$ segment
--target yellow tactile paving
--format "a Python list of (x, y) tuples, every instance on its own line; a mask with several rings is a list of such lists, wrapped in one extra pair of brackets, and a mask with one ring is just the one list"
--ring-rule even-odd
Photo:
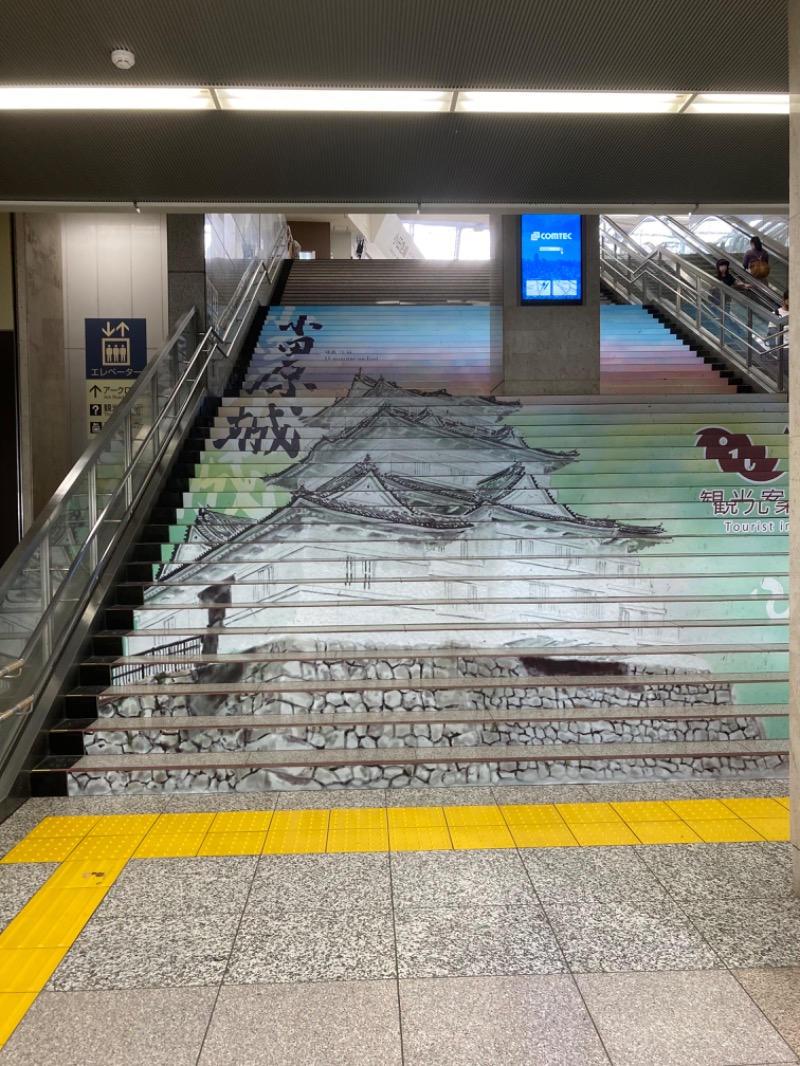
[(443, 809), (439, 807), (402, 807), (387, 809), (387, 816), (390, 832), (397, 829), (446, 828), (446, 822)]
[(391, 851), (419, 851), (452, 850), (453, 846), (449, 832), (445, 825), (399, 826), (392, 825), (390, 820), (389, 835), (389, 846)]
[(772, 799), (727, 799), (720, 801), (739, 817), (748, 821), (753, 818), (780, 818), (788, 816), (786, 810), (780, 803)]
[(259, 832), (211, 832), (206, 835), (197, 852), (197, 856), (215, 856), (256, 855), (261, 854), (266, 837), (266, 831)]
[(210, 833), (243, 833), (256, 832), (265, 833), (269, 827), (272, 819), (273, 811), (252, 811), (248, 812), (226, 812), (217, 814), (212, 823), (209, 830)]
[(627, 823), (629, 827), (642, 844), (677, 844), (702, 843), (701, 839), (688, 824), (676, 817), (670, 820), (642, 821), (631, 821)]
[(736, 817), (726, 819), (710, 820), (693, 819), (687, 823), (705, 843), (730, 842), (751, 842), (765, 839), (757, 831)]
[(548, 826), (564, 828), (565, 824), (564, 820), (555, 806), (548, 804), (540, 805), (502, 805), (500, 809), (508, 825), (513, 827), (517, 825), (534, 827), (538, 826), (543, 827)]
[(782, 805), (788, 810), (789, 808), (790, 802), (788, 797), (783, 797), (779, 798), (776, 798), (776, 802)]
[(126, 859), (95, 861), (90, 860), (78, 861), (69, 860), (65, 862), (55, 871), (46, 884), (46, 888), (55, 890), (79, 888), (84, 889), (95, 889), (110, 886), (126, 865)]
[(505, 825), (481, 825), (475, 826), (451, 825), (449, 829), (454, 848), (458, 850), (475, 849), (499, 849), (512, 848), (516, 846), (509, 830)]
[(327, 832), (330, 818), (330, 811), (324, 809), (318, 810), (281, 811), (275, 812), (270, 826), (269, 833), (294, 831), (295, 832)]
[(511, 824), (510, 829), (511, 835), (516, 845), (523, 848), (550, 847), (561, 847), (578, 846), (578, 841), (568, 827), (562, 821), (561, 825), (523, 825)]
[(98, 859), (102, 860), (127, 859), (132, 855), (144, 837), (144, 832), (134, 835), (88, 836), (81, 840), (70, 854), (69, 859), (76, 861)]
[(159, 816), (155, 814), (140, 814), (138, 815), (109, 815), (101, 817), (89, 832), (88, 837), (102, 836), (129, 835), (143, 835), (151, 829)]
[(187, 833), (208, 832), (215, 818), (215, 814), (190, 813), (192, 814), (163, 814), (159, 816), (150, 831), (163, 834), (172, 833)]
[(99, 822), (102, 816), (47, 816), (28, 835), (28, 839), (34, 839), (54, 837), (64, 838), (69, 837), (84, 837)]
[(285, 830), (271, 828), (267, 835), (262, 854), (311, 854), (325, 852), (328, 833), (327, 829), (293, 829)]
[(605, 822), (570, 822), (569, 827), (579, 843), (584, 846), (619, 845), (629, 845), (641, 843), (639, 839), (628, 826), (621, 821), (617, 823), (603, 821)]
[(86, 892), (81, 889), (50, 890), (43, 887), (0, 935), (0, 949), (69, 947), (78, 936), (86, 922), (105, 896), (106, 889), (97, 889), (93, 892)]
[(579, 804), (570, 803), (566, 804), (557, 804), (556, 809), (564, 819), (567, 824), (622, 823), (620, 816), (609, 803), (595, 803)]
[(49, 948), (21, 948), (0, 950), (0, 993), (40, 992), (68, 950), (66, 946)]
[(37, 996), (37, 992), (27, 992), (25, 993), (0, 993), (0, 1049), (4, 1045), (26, 1013)]
[(721, 801), (712, 799), (713, 800), (688, 800), (668, 801), (668, 806), (683, 819), (688, 822), (699, 820), (705, 821), (726, 819), (738, 817), (735, 813)]
[(387, 825), (386, 811), (382, 808), (352, 809), (335, 809), (330, 810), (330, 818), (329, 827), (331, 832), (338, 831), (367, 830), (385, 830)]
[(152, 831), (142, 840), (134, 853), (134, 858), (153, 858), (190, 857), (196, 855), (206, 835), (206, 831), (177, 830), (169, 833), (159, 833)]
[(487, 805), (485, 806), (445, 806), (443, 810), (448, 825), (452, 827), (457, 826), (506, 826), (506, 821), (498, 805)]
[(326, 850), (330, 853), (355, 852), (370, 852), (387, 851), (389, 847), (389, 837), (387, 828), (363, 828), (335, 829), (331, 828), (328, 833)]
[(23, 863), (61, 862), (67, 858), (80, 841), (81, 837), (47, 838), (31, 838), (30, 834), (13, 848), (0, 862), (4, 864)]
[(647, 802), (617, 802), (610, 804), (622, 819), (629, 824), (635, 821), (645, 821), (649, 822), (662, 821), (673, 821), (679, 818), (678, 814), (669, 807), (667, 803), (656, 801)]
[(763, 837), (764, 839), (772, 841), (788, 841), (790, 838), (790, 825), (787, 811), (784, 817), (770, 818), (749, 818), (745, 819), (746, 823)]

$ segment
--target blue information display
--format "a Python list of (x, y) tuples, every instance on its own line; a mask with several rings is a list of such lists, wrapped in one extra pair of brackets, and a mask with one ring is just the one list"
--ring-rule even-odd
[(582, 243), (581, 216), (577, 214), (522, 214), (521, 219), (521, 298), (523, 303), (563, 302), (578, 303), (582, 302)]

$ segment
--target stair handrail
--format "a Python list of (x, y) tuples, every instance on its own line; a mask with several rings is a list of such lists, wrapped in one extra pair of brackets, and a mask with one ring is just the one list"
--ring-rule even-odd
[[(196, 307), (185, 313), (159, 355), (150, 362), (118, 409), (80, 458), (0, 572), (0, 611), (17, 620), (15, 655), (22, 665), (17, 675), (0, 675), (0, 697), (13, 705), (0, 711), (0, 775), (4, 776), (20, 734), (22, 718), (30, 718), (38, 704), (103, 575), (162, 464), (175, 450), (177, 440), (185, 434), (203, 397), (207, 393), (213, 359), (226, 362), (253, 316), (264, 282), (274, 285), (286, 240), (283, 227), (268, 257), (250, 268), (226, 328), (220, 333), (211, 326), (196, 342)], [(102, 459), (115, 455), (113, 444), (122, 444), (124, 467), (122, 474), (106, 473), (117, 483), (102, 490)], [(79, 543), (61, 544), (52, 536), (59, 523), (72, 534), (77, 516), (86, 526)], [(53, 551), (66, 552), (69, 565), (61, 564), (59, 581), (52, 582)], [(38, 598), (32, 605), (23, 598), (33, 585), (25, 579), (33, 573)], [(0, 630), (0, 639), (8, 639), (14, 623)], [(148, 402), (152, 404), (149, 421), (146, 414)], [(190, 347), (186, 346), (187, 335), (194, 338)], [(80, 506), (70, 512), (69, 505), (77, 502)]]
[[(601, 217), (600, 232), (601, 276), (605, 283), (633, 302), (655, 304), (699, 337), (708, 347), (766, 391), (784, 392), (788, 384), (787, 365), (788, 351), (784, 343), (772, 345), (770, 335), (777, 321), (776, 316), (736, 288), (719, 286), (714, 277), (666, 249), (660, 248), (646, 257), (633, 239), (611, 221)], [(617, 253), (620, 245), (626, 252), (623, 258)]]
[(748, 224), (744, 219), (734, 215), (727, 215), (713, 214), (711, 215), (698, 215), (698, 226), (705, 218), (716, 218), (728, 225), (737, 232), (748, 238), (754, 235), (760, 238), (765, 249), (771, 257), (778, 261), (788, 269), (789, 267), (788, 249), (771, 235), (766, 233), (760, 229)]

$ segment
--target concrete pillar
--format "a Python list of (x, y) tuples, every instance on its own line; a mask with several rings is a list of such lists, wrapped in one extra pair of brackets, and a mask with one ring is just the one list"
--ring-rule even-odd
[(202, 332), (205, 327), (206, 295), (205, 234), (205, 216), (201, 214), (167, 214), (167, 250), (169, 327), (170, 333), (178, 321), (192, 306), (196, 306), (199, 313), (198, 329)]
[(598, 393), (600, 385), (600, 337), (599, 246), (598, 217), (584, 216), (584, 302), (580, 305), (522, 306), (519, 291), (519, 216), (504, 215), (501, 228), (503, 283), (503, 383), (495, 392), (507, 395), (573, 395)]
[[(790, 497), (793, 509), (800, 505), (800, 390), (797, 386), (800, 381), (800, 294), (796, 280), (800, 275), (800, 4), (789, 3), (789, 63), (791, 102), (790, 126), (790, 309), (790, 379), (792, 386), (789, 403), (789, 459)], [(800, 894), (800, 571), (800, 517), (795, 510), (790, 525), (790, 772), (791, 830), (794, 892)]]
[(0, 451), (4, 457), (4, 501), (0, 511), (0, 566), (19, 542), (20, 526), (19, 520), (18, 419), (17, 394), (17, 351), (12, 229), (13, 217), (7, 213), (0, 213), (0, 379), (4, 385), (0, 392)]

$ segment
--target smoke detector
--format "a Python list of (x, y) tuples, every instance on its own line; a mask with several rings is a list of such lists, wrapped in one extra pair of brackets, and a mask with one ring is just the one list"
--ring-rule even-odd
[(114, 49), (111, 54), (112, 63), (119, 69), (123, 70), (127, 70), (133, 67), (135, 63), (135, 57), (134, 53), (126, 49)]

